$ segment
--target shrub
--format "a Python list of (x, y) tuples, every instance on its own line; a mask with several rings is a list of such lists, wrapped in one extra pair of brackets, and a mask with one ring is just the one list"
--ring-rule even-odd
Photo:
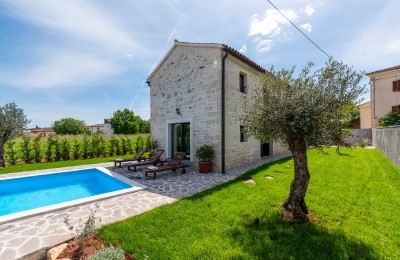
[(87, 135), (84, 135), (82, 141), (82, 155), (83, 159), (88, 159), (90, 156), (91, 151), (89, 150), (91, 150), (88, 137)]
[(51, 162), (53, 159), (53, 149), (54, 141), (54, 137), (55, 136), (51, 135), (47, 138), (47, 148), (45, 154), (45, 158), (47, 162)]
[(136, 138), (135, 145), (135, 151), (136, 153), (141, 149), (144, 147), (145, 143), (145, 142), (142, 136), (140, 135)]
[(67, 138), (63, 138), (61, 141), (61, 155), (62, 159), (66, 161), (66, 160), (70, 160), (70, 144)]
[(214, 158), (215, 154), (214, 149), (209, 145), (203, 145), (196, 149), (195, 155), (199, 160), (200, 161), (205, 161), (207, 162)]
[(80, 158), (81, 154), (81, 145), (76, 138), (73, 139), (72, 150), (72, 156), (74, 160), (78, 160)]
[(58, 137), (56, 135), (53, 140), (54, 154), (54, 160), (56, 161), (60, 161), (62, 157), (62, 154), (60, 141)]
[(40, 144), (41, 138), (41, 136), (37, 136), (37, 137), (33, 139), (33, 158), (36, 163), (40, 163), (41, 162), (43, 157)]
[(382, 126), (387, 126), (396, 125), (400, 125), (400, 112), (391, 112), (386, 115), (378, 120), (381, 127)]
[(146, 148), (149, 152), (154, 153), (157, 148), (158, 148), (158, 143), (156, 139), (152, 139), (149, 135), (146, 140)]
[(31, 162), (33, 158), (32, 154), (31, 139), (30, 137), (25, 136), (23, 137), (23, 141), (21, 144), (21, 148), (22, 160), (26, 163), (31, 163)]
[(108, 248), (103, 247), (93, 255), (89, 257), (89, 260), (106, 260), (104, 259), (111, 260), (121, 260), (125, 259), (124, 251), (120, 248), (115, 248), (112, 246), (111, 246)]
[(18, 152), (15, 148), (15, 141), (8, 141), (6, 144), (7, 149), (6, 154), (11, 165), (15, 165), (17, 163), (18, 159)]
[(93, 155), (92, 157), (100, 157), (101, 153), (102, 155), (102, 151), (104, 148), (102, 146), (103, 143), (102, 140), (104, 141), (103, 137), (102, 136), (99, 132), (96, 132), (96, 133), (92, 135), (92, 142), (91, 140)]

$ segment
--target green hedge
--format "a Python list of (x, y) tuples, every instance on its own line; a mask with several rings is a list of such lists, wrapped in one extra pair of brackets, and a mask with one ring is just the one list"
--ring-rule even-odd
[(48, 137), (21, 137), (14, 140), (9, 140), (5, 146), (5, 150), (7, 162), (12, 165), (19, 164), (75, 160), (113, 156), (117, 155), (134, 154), (140, 149), (146, 147), (150, 148), (155, 143), (148, 134), (140, 135), (115, 135), (107, 136), (100, 134), (94, 134), (92, 135), (62, 136), (52, 135)]

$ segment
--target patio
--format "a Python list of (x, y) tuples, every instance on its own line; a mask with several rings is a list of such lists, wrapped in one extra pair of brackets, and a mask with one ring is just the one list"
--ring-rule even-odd
[[(113, 171), (147, 186), (148, 189), (119, 196), (87, 204), (60, 210), (6, 223), (0, 225), (0, 259), (39, 259), (44, 256), (49, 248), (69, 240), (73, 235), (64, 224), (64, 217), (68, 214), (72, 225), (78, 224), (80, 218), (85, 219), (88, 215), (91, 207), (98, 205), (98, 209), (96, 214), (96, 218), (101, 220), (102, 224), (110, 223), (122, 220), (142, 213), (164, 204), (171, 203), (178, 199), (190, 196), (194, 194), (231, 180), (252, 169), (269, 162), (288, 156), (288, 155), (273, 157), (265, 157), (261, 160), (236, 167), (230, 170), (225, 174), (212, 173), (206, 174), (200, 174), (193, 167), (189, 167), (186, 174), (181, 174), (180, 171), (174, 172), (169, 171), (159, 174), (154, 181), (152, 177), (144, 178), (144, 172), (140, 170), (136, 172), (128, 171), (127, 168), (117, 168), (111, 163), (73, 167), (67, 169), (88, 168), (101, 166)], [(16, 173), (14, 174), (7, 174), (7, 177), (14, 175), (19, 176), (29, 174), (27, 173)], [(38, 173), (48, 172), (52, 170), (36, 171)]]

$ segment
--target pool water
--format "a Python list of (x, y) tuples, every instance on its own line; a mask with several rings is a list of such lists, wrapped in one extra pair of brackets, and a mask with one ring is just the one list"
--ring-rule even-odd
[(18, 178), (2, 180), (0, 180), (0, 216), (6, 215), (23, 211), (70, 201), (125, 189), (132, 188), (132, 186), (111, 176), (96, 168), (91, 169), (77, 170), (73, 171)]

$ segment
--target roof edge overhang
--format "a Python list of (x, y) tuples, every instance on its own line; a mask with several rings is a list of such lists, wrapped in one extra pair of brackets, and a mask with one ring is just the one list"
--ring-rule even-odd
[(373, 78), (377, 76), (384, 76), (390, 74), (396, 73), (400, 73), (400, 65), (392, 67), (391, 67), (384, 69), (371, 72), (366, 74), (368, 77)]

